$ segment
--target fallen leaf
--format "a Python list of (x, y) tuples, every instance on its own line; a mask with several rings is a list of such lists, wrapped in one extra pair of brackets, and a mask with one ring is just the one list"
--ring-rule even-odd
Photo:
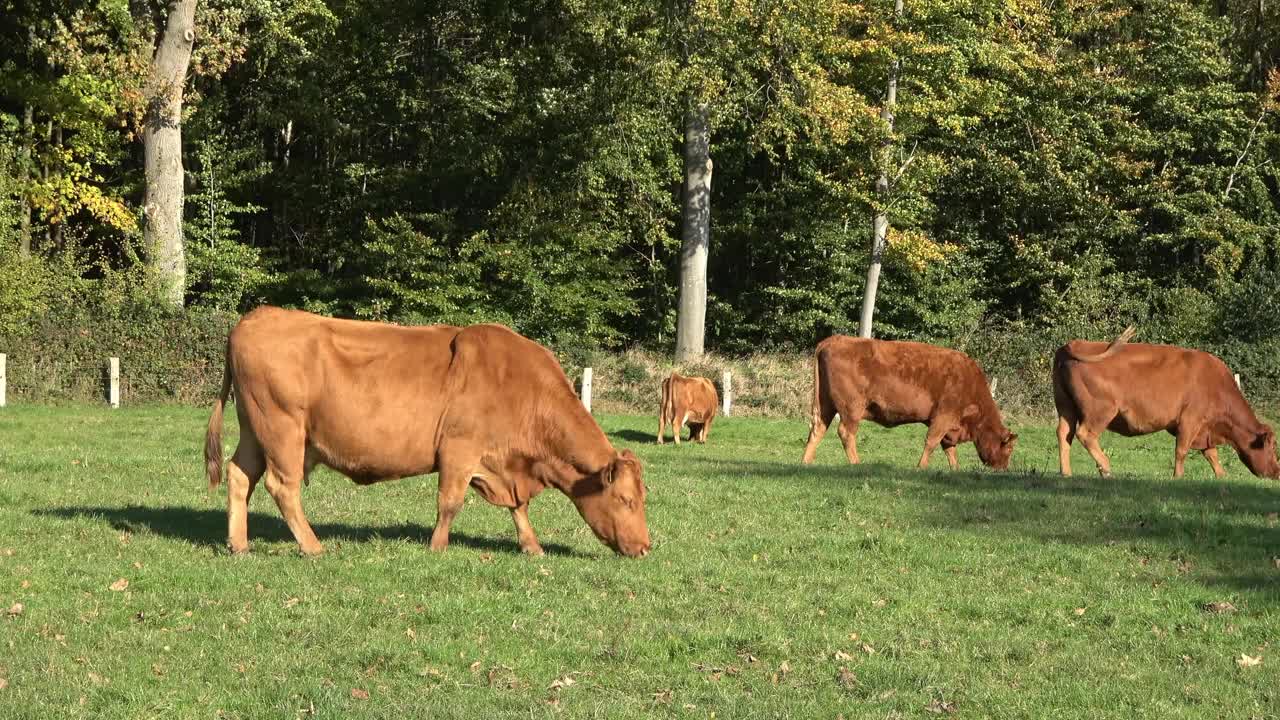
[(6, 678), (0, 677), (0, 690), (3, 690), (7, 688), (9, 684), (9, 682)]
[(839, 661), (847, 661), (852, 660), (852, 656), (847, 653), (843, 651), (835, 651), (834, 658)]
[(131, 565), (136, 569), (142, 569), (143, 566), (141, 562), (136, 561)]
[(480, 554), (479, 558), (482, 563), (487, 563), (492, 562), (493, 558), (493, 554), (488, 552)]
[(110, 591), (120, 592), (125, 590), (129, 585), (129, 580), (122, 578), (120, 578), (109, 586)]
[(950, 714), (956, 712), (956, 708), (955, 703), (934, 699), (925, 707), (926, 711), (937, 714)]
[(353, 688), (350, 692), (351, 697), (355, 699), (365, 700), (369, 699), (369, 692), (363, 689), (357, 688)]
[(287, 609), (295, 606), (300, 603), (300, 599), (296, 597), (292, 597), (283, 602), (283, 608)]
[(788, 662), (784, 660), (779, 667), (779, 672), (784, 675), (790, 672), (791, 668)]
[(1268, 525), (1274, 527), (1280, 520), (1280, 513), (1274, 511), (1266, 513), (1265, 517)]
[(670, 704), (672, 700), (672, 690), (668, 689), (666, 689), (653, 693), (654, 701), (655, 704)]
[(408, 628), (406, 631), (406, 636), (411, 640), (416, 640), (416, 631), (412, 628)]
[(882, 608), (886, 606), (888, 601), (882, 598), (873, 601), (873, 606), (877, 608)]
[(873, 646), (864, 643), (862, 646), (862, 650), (867, 654), (875, 654), (875, 650)]
[(21, 589), (25, 589), (29, 588), (31, 584), (29, 580), (23, 580), (21, 583)]
[(1242, 653), (1240, 657), (1236, 659), (1236, 663), (1240, 668), (1255, 667), (1261, 664), (1263, 660), (1262, 656), (1253, 657)]
[(838, 681), (841, 686), (848, 688), (857, 684), (856, 675), (845, 666), (840, 666), (838, 676)]
[(89, 672), (88, 676), (92, 683), (98, 686), (103, 686), (110, 683), (110, 679), (99, 675), (93, 672)]
[(469, 667), (470, 671), (474, 673), (479, 671), (481, 665), (481, 661), (474, 661)]
[(1207, 612), (1215, 614), (1230, 613), (1236, 612), (1237, 608), (1232, 603), (1224, 601), (1216, 601), (1201, 605), (1201, 609)]
[(1078, 607), (1073, 610), (1073, 613), (1077, 616), (1082, 616), (1086, 613), (1087, 609), (1086, 607)]
[(13, 604), (12, 606), (7, 609), (7, 614), (12, 617), (20, 615), (24, 612), (25, 607), (23, 603), (18, 602)]
[(576, 684), (576, 680), (570, 675), (566, 675), (553, 681), (550, 685), (548, 689), (561, 689), (569, 687)]

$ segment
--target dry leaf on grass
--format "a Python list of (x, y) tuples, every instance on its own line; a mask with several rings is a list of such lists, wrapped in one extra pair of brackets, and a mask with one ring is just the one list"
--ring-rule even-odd
[(1200, 605), (1203, 611), (1215, 614), (1230, 613), (1236, 612), (1237, 608), (1232, 603), (1224, 601), (1216, 601)]
[(839, 661), (847, 661), (852, 660), (852, 656), (847, 653), (843, 651), (836, 651), (834, 654), (834, 658)]
[(109, 586), (110, 591), (121, 592), (128, 588), (129, 584), (128, 580), (124, 578), (120, 578)]
[(25, 607), (23, 603), (18, 602), (13, 604), (12, 606), (8, 608), (7, 613), (10, 617), (21, 615), (24, 611)]
[(1087, 609), (1086, 607), (1078, 607), (1073, 610), (1073, 613), (1077, 616), (1082, 616), (1086, 613)]
[(951, 702), (934, 699), (925, 707), (926, 711), (936, 714), (949, 714), (957, 712), (955, 704)]
[(847, 688), (852, 687), (857, 684), (857, 680), (856, 675), (845, 666), (840, 666), (838, 674), (838, 681), (841, 686)]
[(671, 689), (666, 689), (653, 693), (654, 704), (661, 704), (666, 705), (672, 702), (673, 693)]
[(6, 678), (0, 677), (0, 690), (3, 690), (7, 688), (9, 684), (8, 680)]
[(548, 689), (561, 689), (569, 687), (576, 684), (576, 680), (569, 674), (555, 680), (551, 683)]
[(300, 603), (300, 599), (296, 597), (292, 597), (283, 602), (283, 608), (287, 609), (295, 606)]
[(1236, 659), (1236, 664), (1242, 668), (1256, 667), (1262, 664), (1263, 660), (1262, 656), (1255, 657), (1242, 653), (1239, 658)]
[(350, 692), (351, 697), (355, 699), (364, 700), (369, 699), (369, 692), (363, 689), (357, 688), (353, 688)]

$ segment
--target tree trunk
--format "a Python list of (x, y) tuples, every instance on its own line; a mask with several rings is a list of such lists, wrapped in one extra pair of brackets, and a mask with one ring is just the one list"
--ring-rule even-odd
[(707, 290), (707, 262), (709, 247), (710, 215), (710, 194), (713, 164), (709, 154), (709, 106), (704, 103), (690, 105), (686, 112), (685, 124), (684, 169), (685, 178), (682, 215), (682, 243), (677, 328), (676, 358), (680, 361), (701, 356), (704, 351)]
[(25, 257), (30, 255), (32, 247), (31, 208), (28, 184), (31, 178), (32, 149), (34, 142), (34, 128), (33, 105), (25, 102), (21, 128), (21, 141), (19, 153), (19, 173), (20, 189), (22, 194), (20, 211), (20, 254)]
[[(864, 295), (859, 330), (860, 337), (872, 338), (872, 323), (882, 261), (887, 244), (887, 235), (889, 227), (889, 219), (886, 211), (882, 209), (873, 217), (873, 242)], [(895, 58), (890, 72), (886, 97), (881, 116), (886, 123), (890, 137), (894, 127), (894, 113), (900, 62)], [(880, 174), (876, 182), (875, 189), (883, 208), (889, 202), (890, 188), (888, 168), (891, 156), (891, 139), (887, 137), (881, 149)], [(903, 0), (895, 0), (894, 16), (895, 26), (903, 13)]]
[(197, 0), (169, 0), (167, 19), (159, 36), (151, 66), (143, 134), (146, 180), (144, 203), (145, 221), (144, 239), (152, 266), (161, 281), (161, 298), (173, 307), (182, 308), (186, 286), (186, 266), (182, 227), (184, 195), (181, 132), (182, 97), (194, 39), (194, 13)]

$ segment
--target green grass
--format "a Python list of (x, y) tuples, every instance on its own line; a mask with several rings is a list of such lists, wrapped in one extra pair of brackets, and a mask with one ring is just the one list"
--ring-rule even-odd
[[(1216, 482), (1202, 458), (1189, 459), (1187, 479), (1171, 480), (1172, 438), (1104, 438), (1118, 477), (1101, 481), (1084, 451), (1076, 450), (1076, 479), (1057, 477), (1055, 439), (1049, 426), (1021, 426), (1013, 473), (980, 472), (971, 444), (961, 449), (962, 471), (949, 473), (939, 452), (932, 472), (913, 470), (924, 428), (862, 426), (860, 467), (847, 467), (833, 431), (812, 468), (798, 465), (807, 427), (798, 421), (718, 419), (708, 445), (654, 446), (654, 417), (602, 417), (615, 443), (635, 449), (646, 463), (654, 553), (638, 562), (616, 557), (593, 538), (566, 498), (551, 490), (536, 500), (530, 515), (549, 556), (520, 556), (509, 514), (472, 496), (456, 522), (450, 551), (435, 555), (424, 547), (435, 515), (433, 476), (362, 488), (324, 470), (304, 493), (304, 505), (328, 553), (319, 559), (301, 559), (269, 496), (260, 490), (252, 500), (250, 557), (226, 555), (224, 498), (206, 494), (200, 451), (207, 410), (182, 408), (105, 409), (16, 407), (0, 411), (0, 679), (0, 717), (11, 718), (802, 717), (1104, 718), (1243, 718), (1280, 716), (1280, 540), (1280, 487), (1250, 476), (1230, 451), (1222, 454), (1230, 477)], [(1211, 602), (1230, 602), (1235, 612), (1206, 612)], [(1256, 667), (1239, 667), (1241, 654), (1264, 659)]]

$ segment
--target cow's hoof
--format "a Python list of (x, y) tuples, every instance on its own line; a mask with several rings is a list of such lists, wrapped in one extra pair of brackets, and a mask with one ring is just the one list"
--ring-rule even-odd
[(249, 545), (246, 545), (242, 547), (228, 546), (228, 550), (229, 554), (235, 557), (241, 557), (248, 556), (250, 553)]
[(301, 547), (299, 548), (302, 555), (308, 557), (316, 557), (324, 554), (325, 550), (323, 546), (318, 544), (310, 547)]
[(538, 545), (533, 545), (531, 546), (521, 546), (522, 552), (530, 556), (537, 557), (545, 556), (544, 550)]

